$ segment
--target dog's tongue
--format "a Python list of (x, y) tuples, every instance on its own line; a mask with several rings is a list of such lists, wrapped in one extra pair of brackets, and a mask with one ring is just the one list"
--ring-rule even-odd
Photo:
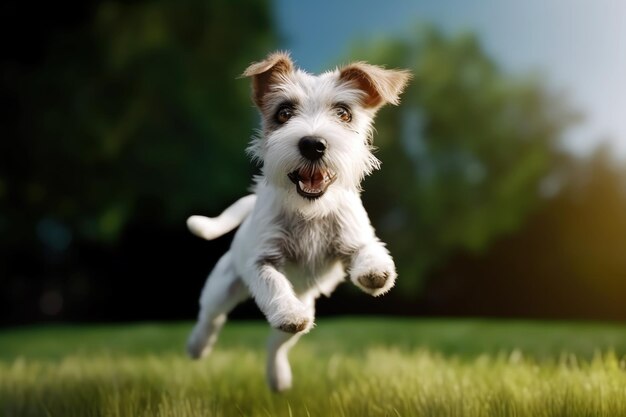
[(314, 189), (318, 189), (322, 188), (322, 184), (324, 180), (324, 176), (321, 170), (314, 169), (308, 172), (300, 172), (299, 177), (300, 181), (308, 188)]

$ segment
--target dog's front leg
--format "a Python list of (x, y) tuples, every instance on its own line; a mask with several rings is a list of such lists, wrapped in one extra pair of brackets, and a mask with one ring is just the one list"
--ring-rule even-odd
[(357, 286), (364, 291), (374, 296), (382, 295), (392, 288), (395, 282), (397, 275), (394, 262), (388, 251), (380, 240), (373, 236), (373, 238), (356, 250), (352, 256), (349, 272), (350, 280)]
[(270, 263), (260, 263), (257, 268), (255, 278), (248, 282), (249, 289), (257, 304), (268, 320), (271, 326), (288, 333), (296, 333), (308, 331), (313, 325), (314, 318), (309, 308), (297, 298), (292, 286), (288, 279)]

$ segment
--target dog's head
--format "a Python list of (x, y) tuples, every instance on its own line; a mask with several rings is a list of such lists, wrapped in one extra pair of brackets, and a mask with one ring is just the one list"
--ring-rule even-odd
[(361, 62), (355, 63), (315, 76), (295, 68), (288, 54), (279, 52), (268, 55), (267, 59), (250, 65), (243, 75), (252, 78), (252, 98), (262, 115), (262, 133), (253, 139), (249, 149), (252, 156), (263, 164), (263, 173), (269, 183), (285, 193), (286, 203), (304, 212), (315, 213), (325, 213), (324, 207), (338, 207), (331, 200), (341, 198), (341, 190), (358, 191), (363, 178), (379, 166), (379, 162), (372, 153), (372, 123), (377, 110), (387, 103), (398, 104), (400, 95), (410, 76), (406, 70), (391, 70)]

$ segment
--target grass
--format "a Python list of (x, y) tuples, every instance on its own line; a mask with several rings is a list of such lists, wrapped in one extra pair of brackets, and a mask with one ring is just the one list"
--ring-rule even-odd
[(192, 362), (184, 356), (182, 346), (192, 324), (142, 324), (115, 326), (65, 326), (13, 329), (0, 331), (0, 416), (397, 416), (626, 416), (626, 326), (609, 324), (466, 320), (346, 319), (320, 320), (316, 329), (300, 341), (291, 354), (295, 385), (292, 391), (279, 395), (269, 393), (264, 381), (264, 371), (266, 324), (259, 322), (228, 323), (213, 355), (201, 362)]

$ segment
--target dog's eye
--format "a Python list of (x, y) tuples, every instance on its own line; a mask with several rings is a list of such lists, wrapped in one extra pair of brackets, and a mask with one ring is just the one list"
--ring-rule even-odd
[(337, 105), (334, 110), (337, 116), (341, 121), (347, 123), (351, 121), (352, 119), (352, 115), (350, 111), (347, 107), (342, 105)]
[(285, 123), (293, 116), (294, 112), (293, 106), (288, 104), (284, 104), (279, 107), (277, 112), (275, 116), (276, 121), (280, 124), (284, 124)]

